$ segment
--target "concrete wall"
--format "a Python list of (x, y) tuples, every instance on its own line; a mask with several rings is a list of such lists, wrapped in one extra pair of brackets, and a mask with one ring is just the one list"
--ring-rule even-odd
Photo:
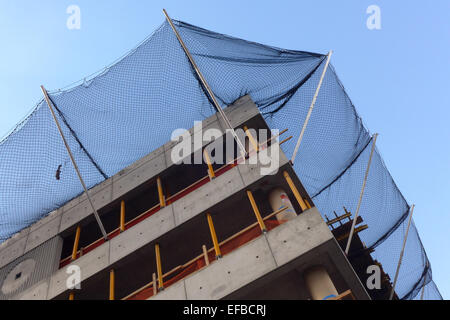
[[(60, 253), (62, 246), (62, 239), (59, 237), (53, 237), (51, 240), (39, 245), (0, 269), (0, 300), (5, 299), (18, 299), (24, 297), (33, 298), (46, 298), (48, 281), (53, 272), (58, 269), (60, 258)], [(28, 294), (24, 295), (25, 291)]]

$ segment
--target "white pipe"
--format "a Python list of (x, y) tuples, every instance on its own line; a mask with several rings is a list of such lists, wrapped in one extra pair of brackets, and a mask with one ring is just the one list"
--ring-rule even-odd
[(313, 300), (326, 300), (339, 295), (326, 269), (322, 266), (317, 266), (309, 269), (304, 272), (304, 279), (308, 288), (310, 293)]
[(371, 152), (369, 158), (368, 164), (366, 169), (365, 176), (363, 182), (356, 211), (355, 214), (350, 232), (345, 251), (346, 255), (348, 255), (356, 223), (358, 217), (361, 204), (366, 184), (373, 155), (375, 148), (377, 138), (378, 134), (374, 134), (373, 139)]
[(333, 52), (331, 49), (328, 54), (325, 66), (321, 75), (321, 77), (319, 83), (317, 87), (312, 101), (310, 106), (305, 120), (299, 137), (296, 145), (294, 151), (293, 155), (291, 159), (291, 163), (293, 164), (295, 159), (301, 143), (308, 123), (315, 105), (317, 97), (319, 93), (325, 74), (328, 68), (331, 56)]
[(297, 213), (296, 213), (288, 196), (284, 190), (280, 188), (275, 188), (277, 189), (273, 189), (269, 195), (269, 201), (273, 211), (279, 210), (284, 207), (287, 207), (287, 209), (280, 213), (276, 215), (277, 221), (288, 220), (292, 219), (297, 217)]
[(394, 295), (396, 285), (398, 278), (399, 273), (403, 257), (407, 239), (412, 219), (414, 209), (415, 205), (413, 204), (410, 210), (410, 213), (406, 232), (403, 243), (402, 248), (399, 259), (393, 284), (389, 300), (392, 300)]
[(98, 224), (104, 239), (107, 241), (108, 237), (100, 218), (91, 198), (88, 192), (88, 190), (82, 177), (69, 146), (64, 136), (61, 128), (56, 116), (52, 107), (52, 103), (45, 88), (41, 84), (41, 89), (44, 95), (44, 97), (50, 110), (58, 130), (61, 137), (74, 167), (86, 195), (93, 211), (96, 220)]

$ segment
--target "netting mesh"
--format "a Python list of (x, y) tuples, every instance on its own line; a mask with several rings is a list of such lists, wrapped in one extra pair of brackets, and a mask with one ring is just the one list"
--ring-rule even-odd
[[(92, 187), (136, 161), (169, 140), (173, 129), (192, 127), (194, 120), (202, 120), (215, 112), (168, 23), (163, 23), (149, 38), (122, 59), (92, 78), (70, 88), (50, 93), (65, 135), (88, 187)], [(289, 128), (294, 135), (299, 133), (325, 63), (325, 56), (313, 53), (275, 48), (215, 33), (175, 20), (177, 28), (222, 106), (228, 105), (248, 93), (258, 106), (270, 127), (280, 129)], [(41, 100), (30, 115), (9, 135), (0, 143), (0, 236), (3, 241), (81, 193), (82, 189), (59, 136), (46, 103)], [(342, 206), (355, 211), (372, 143), (371, 136), (363, 124), (332, 66), (326, 74), (317, 102), (298, 155), (294, 168), (322, 214), (343, 210)], [(409, 206), (394, 182), (377, 150), (374, 156), (360, 213), (369, 228), (360, 234), (367, 247), (376, 249), (374, 255), (393, 280), (401, 248)], [(412, 226), (396, 291), (402, 299), (419, 299), (424, 282), (424, 299), (442, 299), (432, 279), (431, 269), (415, 226)], [(295, 143), (294, 139), (282, 145), (288, 158), (292, 155)]]

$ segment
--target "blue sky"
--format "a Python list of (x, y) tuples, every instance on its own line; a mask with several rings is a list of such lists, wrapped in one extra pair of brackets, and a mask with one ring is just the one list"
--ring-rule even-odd
[[(62, 0), (20, 1), (0, 0), (0, 37), (2, 45), (0, 52), (0, 137), (4, 135), (25, 116), (41, 97), (40, 85), (44, 84), (49, 90), (63, 87), (103, 68), (134, 47), (164, 21), (162, 7), (166, 8), (172, 17), (214, 31), (279, 47), (323, 53), (334, 50), (332, 62), (347, 91), (369, 130), (380, 134), (377, 144), (386, 164), (400, 189), (408, 201), (416, 204), (415, 221), (433, 267), (433, 277), (444, 298), (450, 298), (450, 280), (447, 275), (450, 265), (450, 211), (447, 201), (450, 189), (450, 89), (449, 85), (450, 65), (450, 0), (418, 1), (357, 0), (299, 1), (166, 1)], [(373, 3), (381, 8), (381, 30), (368, 30), (366, 26), (366, 8)], [(81, 8), (81, 30), (70, 30), (66, 27), (67, 7), (74, 4)]]

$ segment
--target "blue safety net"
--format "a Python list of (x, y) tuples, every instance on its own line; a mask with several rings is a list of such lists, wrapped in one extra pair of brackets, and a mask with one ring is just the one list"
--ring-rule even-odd
[[(195, 120), (201, 120), (216, 113), (169, 24), (165, 22), (150, 36), (122, 59), (88, 79), (65, 89), (50, 92), (62, 129), (88, 187), (93, 187), (157, 148), (169, 140), (174, 129), (192, 127)], [(281, 49), (239, 39), (206, 30), (175, 20), (176, 27), (223, 108), (249, 93), (272, 129), (288, 128), (297, 136), (304, 121), (325, 63), (326, 56), (314, 53)], [(0, 142), (0, 236), (1, 242), (82, 193), (82, 188), (58, 133), (46, 103), (42, 99), (25, 120)], [(357, 202), (373, 141), (339, 80), (332, 66), (327, 72), (294, 166), (295, 170), (321, 213), (342, 212), (343, 205), (352, 212), (356, 211)], [(360, 213), (369, 228), (359, 234), (368, 249), (375, 249), (373, 254), (393, 280), (406, 228), (409, 205), (395, 184), (377, 149), (373, 158)], [(425, 299), (442, 299), (433, 281), (430, 265), (414, 224), (410, 232), (396, 290), (401, 299), (419, 299), (423, 290)], [(296, 138), (281, 146), (288, 157), (292, 156)]]

